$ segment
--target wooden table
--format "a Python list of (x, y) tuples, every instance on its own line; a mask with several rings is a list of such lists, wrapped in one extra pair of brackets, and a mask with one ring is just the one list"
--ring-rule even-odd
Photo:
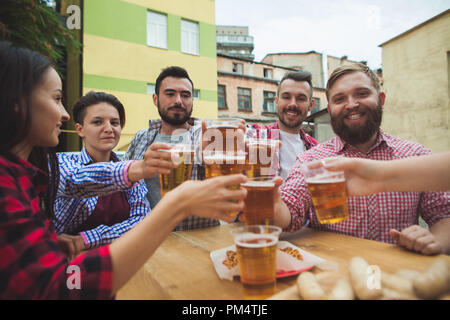
[[(210, 252), (234, 244), (230, 231), (237, 224), (226, 224), (217, 227), (187, 231), (172, 232), (169, 236), (140, 270), (117, 294), (116, 299), (160, 299), (216, 300), (242, 299), (241, 285), (237, 277), (234, 281), (220, 280), (210, 258)], [(400, 269), (412, 269), (423, 272), (436, 256), (430, 257), (407, 251), (395, 245), (304, 228), (300, 231), (292, 234), (282, 234), (281, 240), (286, 240), (303, 249), (322, 258), (333, 261), (339, 264), (338, 276), (348, 276), (348, 262), (354, 256), (361, 256), (371, 265), (378, 265), (383, 272), (394, 273)], [(288, 278), (278, 279), (277, 288), (278, 292), (290, 287), (295, 283), (297, 276), (293, 276)], [(313, 268), (314, 273), (320, 273), (321, 269)], [(450, 261), (450, 256), (442, 255), (444, 257)]]

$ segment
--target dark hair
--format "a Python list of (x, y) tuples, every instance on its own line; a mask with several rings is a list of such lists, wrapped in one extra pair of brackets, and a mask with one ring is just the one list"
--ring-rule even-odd
[(192, 88), (192, 94), (194, 91), (194, 87), (193, 83), (185, 69), (177, 66), (171, 66), (162, 70), (157, 79), (156, 80), (155, 87), (155, 91), (156, 95), (159, 95), (159, 89), (162, 81), (167, 77), (181, 78), (185, 78), (188, 79), (191, 84)]
[(116, 108), (119, 114), (120, 122), (121, 127), (123, 128), (125, 124), (125, 110), (122, 103), (117, 99), (114, 95), (103, 92), (98, 92), (90, 91), (85, 95), (80, 98), (75, 104), (73, 108), (73, 118), (75, 123), (83, 124), (86, 115), (86, 111), (88, 107), (99, 103), (104, 102), (109, 104)]
[[(1, 114), (0, 121), (0, 155), (7, 157), (11, 157), (11, 150), (29, 136), (32, 120), (31, 106), (32, 107), (31, 99), (34, 88), (42, 82), (45, 74), (53, 65), (48, 59), (37, 53), (27, 49), (16, 47), (11, 42), (2, 41), (0, 44), (0, 110)], [(41, 147), (34, 147), (31, 152), (28, 161), (48, 174), (48, 178), (42, 182), (49, 185), (45, 194), (41, 199), (40, 207), (45, 214), (50, 218), (54, 218), (54, 212), (53, 207), (59, 181), (59, 168), (55, 150), (54, 148)]]
[(295, 71), (286, 73), (280, 81), (278, 87), (277, 91), (277, 95), (279, 95), (279, 93), (281, 86), (282, 82), (289, 79), (293, 80), (297, 82), (301, 82), (306, 81), (309, 85), (311, 90), (310, 97), (311, 99), (313, 92), (312, 79), (312, 75), (309, 71), (303, 70), (298, 70), (300, 71)]

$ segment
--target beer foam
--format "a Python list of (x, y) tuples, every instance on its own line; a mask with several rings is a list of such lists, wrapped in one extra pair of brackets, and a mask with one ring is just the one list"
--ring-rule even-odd
[(246, 182), (241, 184), (241, 186), (252, 187), (274, 187), (275, 185), (273, 181), (248, 181)]
[(305, 179), (306, 183), (334, 183), (345, 182), (345, 177), (343, 176), (336, 176), (324, 175), (321, 175), (317, 176)]
[(238, 161), (242, 161), (243, 164), (245, 161), (245, 155), (238, 155), (220, 154), (215, 154), (211, 155), (205, 155), (204, 157), (205, 161), (213, 161), (215, 162), (220, 159), (221, 163), (231, 161), (233, 162), (237, 160)]
[[(260, 248), (267, 247), (275, 245), (278, 241), (278, 237), (268, 234), (263, 234), (244, 233), (244, 234), (235, 236), (235, 241), (236, 245), (238, 245), (242, 247), (251, 248)], [(249, 243), (245, 241), (259, 239), (264, 240), (260, 242), (262, 243)], [(266, 241), (270, 240), (270, 242)]]

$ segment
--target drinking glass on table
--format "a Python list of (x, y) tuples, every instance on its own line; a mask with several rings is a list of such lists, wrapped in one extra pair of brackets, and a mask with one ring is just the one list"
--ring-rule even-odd
[(342, 171), (336, 171), (332, 172), (325, 169), (322, 164), (326, 159), (318, 161), (314, 161), (301, 164), (300, 169), (304, 177), (312, 198), (312, 202), (314, 207), (315, 213), (320, 223), (325, 224), (329, 224), (341, 222), (349, 217), (347, 202), (347, 197), (344, 172)]
[(241, 283), (243, 284), (243, 293), (244, 299), (254, 300), (265, 299), (276, 293), (276, 253), (279, 236), (282, 229), (276, 226), (260, 225), (246, 225), (244, 226), (235, 228), (232, 232), (237, 251), (238, 262), (239, 266)]
[(168, 192), (175, 188), (184, 182), (190, 179), (194, 160), (195, 151), (191, 145), (185, 144), (172, 144), (171, 149), (165, 150), (160, 150), (162, 151), (171, 153), (171, 161), (179, 165), (178, 167), (170, 169), (170, 174), (160, 174), (161, 197), (163, 196)]
[(273, 224), (274, 210), (275, 184), (272, 177), (268, 176), (264, 177), (256, 177), (248, 178), (247, 182), (240, 185), (247, 190), (247, 196), (245, 200), (245, 207), (243, 211), (242, 219), (246, 225), (252, 225), (256, 224), (269, 225)]

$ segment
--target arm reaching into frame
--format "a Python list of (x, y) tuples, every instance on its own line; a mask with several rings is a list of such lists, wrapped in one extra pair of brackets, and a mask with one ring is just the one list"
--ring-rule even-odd
[(323, 164), (326, 169), (330, 171), (345, 171), (348, 196), (359, 196), (382, 192), (401, 191), (405, 192), (438, 191), (445, 191), (450, 190), (450, 152), (445, 152), (436, 154), (388, 161), (382, 161), (354, 158), (345, 158), (327, 159)]

